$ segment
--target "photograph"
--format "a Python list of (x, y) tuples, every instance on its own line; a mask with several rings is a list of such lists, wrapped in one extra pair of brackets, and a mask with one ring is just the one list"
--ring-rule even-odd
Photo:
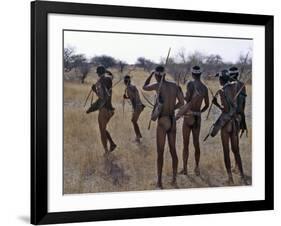
[(63, 46), (62, 50), (63, 60), (62, 76), (63, 80), (63, 194), (145, 191), (168, 189), (198, 189), (219, 187), (252, 186), (252, 78), (253, 42), (253, 38), (184, 35), (176, 34), (142, 33), (90, 30), (73, 30), (63, 29)]
[(273, 61), (273, 15), (234, 13), (226, 11), (219, 12), (168, 8), (36, 1), (31, 3), (31, 184), (31, 223), (36, 224), (63, 223), (210, 214), (265, 210), (274, 209), (273, 102)]

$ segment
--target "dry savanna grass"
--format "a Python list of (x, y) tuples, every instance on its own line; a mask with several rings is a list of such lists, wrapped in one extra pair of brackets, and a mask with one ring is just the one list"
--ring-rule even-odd
[[(96, 81), (96, 76), (93, 69), (83, 85), (77, 82), (64, 81), (64, 194), (83, 193), (129, 191), (144, 190), (151, 190), (156, 189), (156, 123), (153, 122), (150, 130), (147, 129), (151, 111), (151, 108), (146, 107), (140, 117), (139, 123), (143, 138), (140, 144), (134, 142), (135, 137), (132, 125), (130, 120), (132, 112), (131, 106), (126, 101), (124, 115), (122, 105), (122, 98), (124, 91), (124, 84), (121, 82), (113, 88), (113, 104), (115, 108), (115, 113), (109, 122), (108, 129), (118, 147), (109, 156), (105, 157), (101, 142), (97, 121), (98, 112), (86, 114), (83, 105), (92, 83)], [(195, 163), (192, 136), (190, 138), (190, 153), (188, 163), (189, 176), (178, 175), (177, 179), (179, 188), (215, 187), (222, 186), (227, 186), (227, 175), (224, 165), (222, 148), (219, 134), (214, 138), (210, 138), (204, 143), (203, 138), (208, 132), (211, 125), (219, 115), (219, 111), (213, 106), (209, 119), (205, 121), (206, 113), (202, 113), (202, 122), (200, 139), (201, 153), (200, 168), (201, 172), (201, 176), (195, 176), (193, 171)], [(248, 177), (249, 182), (251, 183), (252, 154), (251, 141), (252, 136), (251, 129), (251, 85), (247, 85), (248, 96), (246, 110), (246, 119), (248, 126), (249, 133), (248, 137), (243, 136), (240, 141), (240, 151), (243, 163), (245, 173)], [(172, 176), (172, 162), (166, 141), (166, 149), (164, 155), (163, 180), (163, 185), (165, 189), (173, 188), (170, 184)], [(177, 122), (177, 142), (176, 146), (179, 160), (179, 171), (182, 167), (182, 135), (181, 131), (182, 123), (182, 119)], [(137, 86), (140, 91), (144, 81), (149, 75), (141, 69), (137, 69), (130, 74), (133, 75), (132, 82)], [(204, 81), (213, 92), (219, 88), (217, 79), (213, 81)], [(235, 185), (242, 185), (239, 175), (234, 174), (234, 179)], [(114, 70), (114, 83), (121, 79), (121, 74)], [(154, 93), (148, 92), (145, 94), (153, 101)], [(234, 159), (231, 153), (232, 166), (234, 166)], [(183, 84), (182, 88), (185, 93), (186, 88)], [(144, 99), (142, 96), (143, 103), (148, 105)], [(173, 80), (168, 75), (167, 80)]]

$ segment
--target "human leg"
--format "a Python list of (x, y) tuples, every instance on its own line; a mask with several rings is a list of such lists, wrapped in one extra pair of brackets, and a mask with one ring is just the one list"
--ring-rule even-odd
[(167, 136), (168, 136), (168, 140), (169, 148), (172, 159), (172, 166), (173, 172), (172, 185), (176, 186), (176, 180), (178, 165), (178, 159), (176, 149), (176, 121), (172, 119), (172, 128), (168, 131)]
[(230, 137), (228, 132), (226, 128), (225, 127), (221, 129), (221, 138), (223, 149), (224, 157), (224, 161), (226, 169), (228, 175), (229, 183), (232, 184), (234, 183), (233, 180), (231, 169), (231, 165), (229, 153), (229, 141)]
[(163, 188), (162, 181), (162, 177), (163, 159), (164, 149), (165, 147), (166, 133), (165, 129), (158, 123), (157, 128), (157, 132), (156, 137), (157, 141), (157, 178), (158, 176), (157, 183), (157, 188), (158, 186), (161, 190)]
[(132, 115), (132, 117), (131, 121), (133, 125), (134, 130), (136, 135), (136, 141), (140, 141), (140, 138), (142, 138), (142, 136), (137, 122), (142, 111), (138, 110), (135, 110)]
[(198, 176), (200, 175), (199, 163), (200, 161), (200, 145), (199, 140), (201, 124), (201, 120), (199, 117), (197, 124), (198, 125), (194, 128), (192, 128), (193, 143), (195, 151), (195, 159), (196, 165), (194, 169), (195, 174)]
[(186, 175), (187, 175), (187, 165), (189, 154), (189, 142), (191, 129), (189, 125), (184, 121), (182, 127), (183, 144), (183, 151), (182, 155), (183, 159), (183, 168), (181, 172), (179, 173)]

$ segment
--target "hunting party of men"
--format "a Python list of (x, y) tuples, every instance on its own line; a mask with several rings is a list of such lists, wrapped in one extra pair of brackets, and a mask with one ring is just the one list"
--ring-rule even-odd
[(155, 35), (161, 42), (157, 42), (151, 35), (115, 33), (64, 31), (64, 68), (63, 72), (64, 84), (64, 194), (156, 190), (221, 187), (230, 186), (248, 186), (252, 184), (252, 75), (252, 40), (209, 37), (180, 37), (174, 36), (166, 37)]

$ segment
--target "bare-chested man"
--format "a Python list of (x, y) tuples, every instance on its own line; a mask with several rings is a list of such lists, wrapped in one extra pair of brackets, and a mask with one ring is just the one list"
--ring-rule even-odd
[[(102, 66), (98, 66), (96, 70), (96, 72), (98, 76), (98, 80), (94, 85), (93, 83), (92, 89), (96, 94), (98, 96), (98, 100), (94, 103), (91, 106), (87, 111), (87, 113), (93, 112), (94, 111), (99, 110), (98, 118), (98, 122), (100, 131), (101, 141), (104, 148), (106, 154), (113, 151), (116, 147), (116, 145), (112, 139), (110, 134), (107, 130), (106, 128), (108, 123), (110, 119), (114, 114), (114, 107), (113, 109), (111, 98), (112, 100), (112, 81), (113, 77), (111, 73), (110, 72), (105, 70), (106, 69)], [(107, 142), (109, 142), (110, 146), (108, 150), (108, 147)]]
[(138, 121), (140, 115), (144, 108), (145, 107), (141, 101), (138, 90), (135, 86), (131, 84), (131, 77), (128, 75), (127, 74), (124, 78), (124, 83), (126, 86), (125, 92), (123, 96), (124, 99), (129, 99), (132, 105), (133, 111), (132, 117), (131, 120), (136, 136), (136, 142), (140, 142), (140, 140), (142, 137), (137, 121)]
[(246, 88), (244, 83), (238, 79), (239, 73), (239, 71), (237, 67), (234, 66), (229, 69), (229, 71), (230, 81), (233, 82), (237, 83), (237, 88), (239, 89), (237, 90), (242, 89), (237, 98), (237, 113), (241, 118), (240, 126), (241, 136), (245, 130), (247, 134), (247, 128), (245, 116), (246, 96), (247, 98)]
[(219, 118), (215, 123), (211, 132), (211, 136), (215, 136), (221, 129), (221, 139), (223, 148), (225, 165), (228, 175), (228, 181), (230, 185), (234, 184), (233, 179), (231, 168), (231, 163), (229, 154), (230, 150), (229, 149), (229, 143), (230, 141), (232, 151), (234, 155), (240, 174), (242, 181), (247, 185), (244, 174), (242, 164), (239, 147), (239, 118), (237, 114), (237, 103), (236, 98), (239, 90), (236, 83), (229, 82), (229, 74), (227, 70), (223, 70), (219, 75), (219, 79), (222, 89), (218, 91), (219, 97), (220, 95), (221, 104), (219, 104), (216, 97), (214, 97), (213, 102), (222, 112)]
[[(190, 81), (187, 85), (187, 90), (185, 100), (187, 103), (191, 103), (189, 110), (183, 115), (184, 119), (182, 128), (183, 144), (183, 170), (179, 173), (186, 175), (188, 174), (187, 168), (187, 164), (189, 155), (189, 147), (190, 133), (192, 133), (193, 139), (193, 143), (195, 151), (195, 159), (196, 165), (194, 171), (197, 176), (200, 175), (199, 165), (200, 157), (200, 148), (199, 139), (201, 124), (201, 113), (206, 111), (209, 107), (209, 103), (208, 88), (202, 83), (201, 79), (201, 68), (198, 66), (194, 66), (192, 69), (192, 75), (193, 81)], [(202, 104), (204, 99), (205, 106), (201, 109)]]
[[(178, 159), (176, 149), (176, 129), (175, 110), (184, 104), (184, 99), (183, 94), (179, 86), (174, 83), (165, 80), (165, 68), (162, 66), (157, 66), (154, 72), (150, 74), (150, 75), (145, 82), (143, 89), (146, 91), (156, 91), (159, 97), (157, 103), (159, 105), (153, 108), (159, 112), (157, 112), (158, 116), (156, 137), (157, 143), (157, 172), (158, 178), (157, 183), (157, 187), (161, 189), (163, 188), (162, 181), (163, 155), (165, 146), (166, 136), (168, 137), (168, 141), (170, 153), (172, 158), (172, 164), (173, 172), (172, 185), (177, 187), (176, 180), (177, 171), (178, 165)], [(150, 84), (153, 74), (155, 75), (156, 83)]]
[[(237, 112), (240, 122), (239, 130), (241, 131), (240, 136), (241, 137), (246, 130), (246, 136), (248, 133), (245, 114), (246, 98), (247, 97), (246, 88), (244, 83), (238, 79), (239, 73), (239, 71), (237, 67), (233, 66), (234, 67), (229, 68), (229, 71), (230, 81), (238, 84), (237, 85), (238, 90), (242, 89), (237, 98)], [(234, 168), (233, 171), (233, 172), (238, 173), (239, 171), (239, 169), (237, 163), (236, 163)]]

